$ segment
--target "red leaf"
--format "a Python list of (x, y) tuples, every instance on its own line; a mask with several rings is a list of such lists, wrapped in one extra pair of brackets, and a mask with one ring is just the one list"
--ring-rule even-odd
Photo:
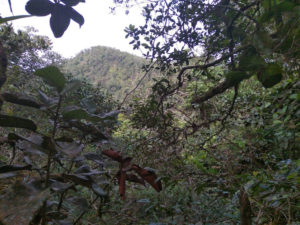
[(127, 157), (123, 159), (122, 160), (121, 164), (120, 166), (121, 170), (125, 172), (131, 169), (131, 162), (132, 158), (131, 157)]
[(126, 182), (125, 184), (126, 178), (126, 172), (120, 171), (120, 175), (119, 186), (120, 197), (121, 195), (122, 200), (125, 200)]
[(137, 165), (133, 165), (132, 168), (135, 171), (146, 181), (158, 192), (160, 192), (162, 189), (162, 185), (160, 179), (159, 181), (155, 181), (157, 180), (157, 177), (155, 173), (151, 171), (145, 170), (147, 169), (142, 168)]
[(102, 153), (103, 154), (111, 158), (112, 159), (121, 163), (123, 160), (123, 159), (120, 153), (116, 151), (112, 150), (103, 150)]
[(145, 186), (145, 184), (144, 180), (140, 178), (133, 174), (127, 174), (126, 177), (127, 180), (131, 182), (137, 183)]

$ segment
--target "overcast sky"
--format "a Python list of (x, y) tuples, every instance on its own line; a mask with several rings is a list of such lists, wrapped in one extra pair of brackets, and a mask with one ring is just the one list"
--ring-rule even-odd
[[(35, 17), (12, 21), (15, 28), (21, 28), (27, 26), (31, 26), (39, 30), (39, 34), (48, 36), (53, 42), (54, 50), (66, 57), (71, 57), (78, 53), (83, 49), (98, 45), (111, 47), (139, 55), (140, 55), (140, 51), (133, 51), (128, 39), (125, 39), (125, 35), (124, 28), (130, 24), (141, 25), (143, 21), (140, 10), (136, 9), (130, 11), (129, 15), (125, 15), (125, 9), (118, 9), (116, 15), (111, 14), (109, 7), (113, 5), (113, 0), (86, 0), (86, 3), (80, 3), (74, 8), (85, 17), (85, 23), (80, 29), (78, 24), (72, 21), (69, 27), (62, 37), (57, 39), (52, 34), (49, 23), (50, 16), (42, 17)], [(29, 14), (24, 10), (27, 0), (11, 0), (12, 2), (14, 15), (20, 15)], [(0, 13), (2, 17), (8, 16), (12, 16), (9, 10), (8, 0), (0, 0)]]

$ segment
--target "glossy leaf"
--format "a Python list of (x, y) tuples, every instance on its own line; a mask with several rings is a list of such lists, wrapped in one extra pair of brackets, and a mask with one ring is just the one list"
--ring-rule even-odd
[(51, 86), (56, 88), (58, 92), (61, 92), (65, 86), (66, 81), (64, 76), (57, 67), (53, 66), (48, 66), (42, 69), (36, 70), (35, 75), (36, 75), (42, 78)]

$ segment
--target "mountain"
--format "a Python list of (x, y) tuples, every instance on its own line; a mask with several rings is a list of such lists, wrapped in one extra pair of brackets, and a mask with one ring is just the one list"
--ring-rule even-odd
[(66, 73), (72, 73), (73, 76), (81, 78), (85, 78), (94, 84), (95, 86), (98, 85), (108, 90), (112, 95), (118, 99), (124, 98), (124, 93), (128, 92), (136, 85), (137, 81), (141, 78), (143, 74), (142, 67), (146, 62), (146, 60), (140, 57), (108, 47), (97, 46), (84, 50), (77, 55), (73, 58), (67, 60), (63, 67)]

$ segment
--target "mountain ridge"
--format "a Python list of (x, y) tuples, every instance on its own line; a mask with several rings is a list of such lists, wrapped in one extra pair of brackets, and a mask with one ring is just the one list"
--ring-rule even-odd
[(63, 66), (64, 71), (71, 74), (75, 77), (80, 78), (84, 78), (91, 82), (93, 85), (102, 87), (106, 89), (117, 99), (121, 98), (135, 86), (138, 80), (142, 77), (143, 71), (142, 67), (147, 63), (146, 59), (114, 48), (102, 46), (95, 46), (90, 48), (83, 50), (74, 57), (66, 60)]

